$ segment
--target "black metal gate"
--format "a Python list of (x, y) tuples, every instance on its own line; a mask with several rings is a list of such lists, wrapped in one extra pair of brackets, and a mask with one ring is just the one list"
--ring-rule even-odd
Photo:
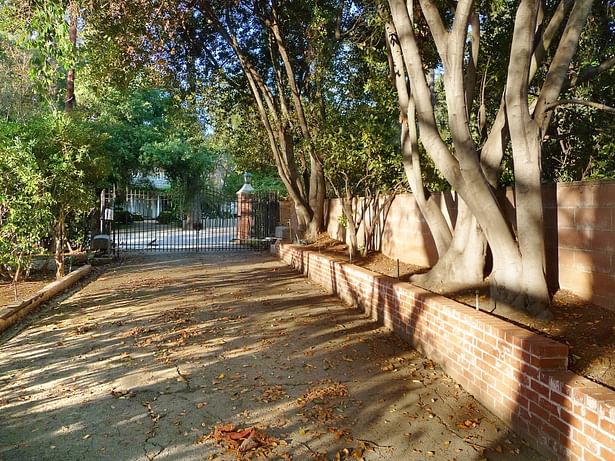
[(271, 192), (227, 195), (216, 189), (203, 189), (189, 193), (176, 194), (169, 192), (154, 190), (127, 189), (123, 191), (114, 193), (111, 198), (106, 194), (106, 203), (102, 208), (112, 209), (113, 213), (106, 212), (106, 218), (113, 217), (107, 228), (116, 251), (218, 251), (248, 249), (264, 249), (268, 248), (279, 220), (279, 203), (277, 194)]

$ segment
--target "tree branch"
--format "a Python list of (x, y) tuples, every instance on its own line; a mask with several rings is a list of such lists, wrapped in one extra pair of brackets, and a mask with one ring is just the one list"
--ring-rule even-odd
[(464, 84), (466, 93), (466, 102), (469, 121), (469, 115), (472, 109), (473, 103), (475, 96), (475, 90), (477, 78), (477, 72), (480, 43), (480, 24), (477, 12), (473, 12), (470, 19), (471, 29), (472, 27), (469, 58), (467, 64)]
[(598, 109), (604, 111), (608, 113), (615, 114), (615, 108), (604, 104), (591, 101), (582, 100), (578, 99), (567, 99), (555, 101), (550, 103), (545, 106), (544, 111), (547, 112), (553, 110), (557, 107), (563, 105), (582, 105)]
[(448, 32), (443, 22), (438, 9), (432, 0), (419, 0), (423, 14), (427, 22), (439, 54), (444, 60), (447, 55), (447, 44)]
[(573, 78), (569, 81), (565, 83), (564, 87), (562, 90), (562, 92), (579, 85), (582, 84), (615, 66), (615, 56), (614, 56), (607, 59), (597, 66), (590, 66), (585, 68), (578, 76)]
[(533, 117), (537, 122), (542, 133), (546, 132), (551, 118), (545, 113), (545, 106), (558, 98), (561, 91), (566, 80), (569, 66), (578, 46), (580, 35), (592, 6), (593, 0), (577, 0), (574, 5), (554, 56), (550, 67), (540, 92), (540, 95), (537, 101)]
[(561, 24), (565, 18), (568, 8), (571, 4), (571, 0), (560, 0), (560, 1), (544, 31), (540, 36), (536, 44), (530, 67), (530, 82), (544, 59), (546, 52), (551, 45), (551, 43), (559, 29)]

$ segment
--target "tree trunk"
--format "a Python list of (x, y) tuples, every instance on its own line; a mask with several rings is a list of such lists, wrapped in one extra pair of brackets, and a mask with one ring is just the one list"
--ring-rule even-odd
[(348, 193), (345, 197), (340, 198), (342, 205), (344, 215), (346, 219), (346, 230), (350, 239), (350, 243), (347, 243), (349, 256), (351, 261), (358, 251), (358, 224), (356, 219), (355, 219), (353, 207), (353, 199)]
[(58, 216), (54, 230), (54, 234), (55, 250), (54, 255), (56, 266), (56, 278), (57, 280), (61, 279), (64, 275), (64, 239), (65, 217), (65, 213), (63, 208), (61, 208)]
[(308, 229), (312, 221), (312, 218), (308, 210), (303, 203), (294, 201), (295, 211), (298, 223), (298, 229), (296, 229), (296, 233), (299, 238), (305, 238), (309, 233)]
[(378, 228), (382, 229), (383, 225), (391, 205), (395, 197), (394, 193), (390, 193), (383, 197), (378, 192), (376, 195), (365, 199), (363, 204), (364, 208), (363, 212), (364, 232), (364, 248), (362, 254), (364, 257), (370, 250), (379, 251), (382, 239), (380, 234), (376, 240), (375, 232)]
[(411, 190), (421, 213), (425, 219), (434, 239), (438, 255), (442, 256), (448, 248), (451, 242), (451, 232), (442, 212), (432, 199), (427, 197), (424, 188), (418, 146), (418, 134), (416, 124), (416, 107), (413, 94), (408, 86), (402, 52), (398, 41), (394, 40), (395, 29), (392, 23), (387, 22), (385, 26), (390, 62), (392, 66), (391, 71), (395, 77), (395, 86), (397, 90), (400, 114), (401, 134), (401, 146), (404, 170)]
[(537, 124), (531, 119), (528, 102), (528, 84), (535, 31), (540, 5), (540, 0), (522, 0), (517, 11), (506, 86), (506, 112), (513, 152), (518, 243), (519, 247), (519, 257), (515, 264), (497, 260), (494, 255), (493, 293), (500, 304), (522, 307), (534, 314), (547, 317), (550, 301), (544, 267), (545, 250), (544, 245), (543, 215), (540, 174), (540, 136)]
[(309, 203), (312, 215), (306, 234), (307, 238), (314, 240), (323, 229), (324, 221), (324, 207), (326, 192), (326, 186), (323, 168), (319, 160), (312, 156), (311, 158), (309, 199)]
[(201, 208), (201, 197), (199, 192), (195, 191), (190, 194), (189, 198), (190, 202), (190, 208), (187, 214), (186, 218), (187, 218), (184, 226), (185, 230), (201, 230), (202, 223), (201, 220), (202, 209)]
[(428, 290), (440, 293), (452, 293), (484, 286), (484, 272), (487, 243), (483, 233), (475, 218), (463, 200), (458, 197), (458, 216), (452, 241), (447, 251), (441, 256), (433, 267), (426, 274), (418, 274), (411, 277), (411, 282)]
[[(463, 74), (465, 39), (467, 33), (468, 19), (472, 10), (472, 1), (462, 0), (457, 3), (454, 22), (449, 33), (445, 26), (435, 4), (427, 0), (421, 0), (421, 6), (439, 54), (444, 65), (444, 79), (449, 125), (455, 149), (454, 157), (444, 142), (438, 130), (417, 42), (403, 0), (389, 0), (394, 23), (401, 46), (405, 67), (410, 78), (417, 105), (417, 113), (423, 144), (436, 165), (450, 184), (457, 190), (480, 225), (492, 250), (495, 271), (492, 280), (512, 293), (520, 286), (522, 271), (521, 254), (508, 223), (481, 168), (476, 146), (473, 141), (469, 128), (467, 105)], [(525, 21), (524, 26), (534, 35), (535, 16), (533, 21)], [(531, 40), (525, 51), (532, 51)], [(513, 50), (518, 46), (514, 39)], [(516, 27), (522, 21), (516, 20)], [(516, 61), (511, 55), (511, 63)]]
[[(21, 272), (21, 263), (18, 262), (13, 277), (14, 298), (15, 301), (19, 300), (18, 299), (18, 290), (17, 286)], [(20, 255), (19, 260), (21, 260), (21, 256)]]
[[(72, 111), (76, 107), (75, 84), (75, 68), (73, 67), (68, 70), (66, 80), (66, 94), (64, 107), (66, 112)], [(78, 19), (78, 6), (72, 1), (68, 5), (69, 29), (69, 40), (71, 44), (73, 52), (76, 52)]]
[[(307, 196), (307, 189), (298, 172), (294, 155), (292, 135), (287, 132), (289, 121), (282, 118), (288, 117), (288, 105), (281, 99), (280, 109), (276, 104), (274, 94), (253, 63), (249, 53), (241, 47), (235, 35), (221, 21), (210, 5), (206, 2), (202, 5), (205, 13), (213, 25), (233, 49), (247, 79), (262, 123), (266, 132), (279, 175), (295, 205), (298, 221), (297, 233), (302, 237), (306, 235), (316, 235), (323, 225), (324, 211), (325, 185), (321, 166), (313, 151), (313, 147), (299, 92), (290, 59), (284, 46), (283, 37), (275, 20), (272, 27), (275, 40), (269, 40), (276, 44), (284, 63), (288, 83), (302, 134), (310, 149), (311, 168), (309, 186), (314, 196)], [(281, 73), (275, 66), (274, 72), (277, 88), (283, 88)], [(278, 97), (284, 98), (283, 91)]]

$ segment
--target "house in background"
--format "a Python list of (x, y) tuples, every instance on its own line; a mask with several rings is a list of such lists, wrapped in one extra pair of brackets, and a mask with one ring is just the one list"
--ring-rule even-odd
[(152, 172), (147, 174), (139, 173), (133, 175), (132, 183), (131, 187), (126, 187), (125, 201), (124, 208), (131, 213), (142, 216), (145, 219), (155, 219), (159, 216), (161, 212), (171, 208), (172, 204), (169, 192), (171, 184), (163, 169), (156, 169)]

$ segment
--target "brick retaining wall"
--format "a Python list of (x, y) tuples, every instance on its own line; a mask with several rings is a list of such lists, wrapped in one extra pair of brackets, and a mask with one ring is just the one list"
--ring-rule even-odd
[(303, 250), (295, 245), (279, 244), (279, 256), (287, 263), (344, 300), (360, 307), (420, 351), (440, 364), (448, 374), (538, 450), (557, 459), (615, 461), (615, 392), (567, 370), (569, 350), (567, 346), (502, 320), (414, 286), (320, 254)]

